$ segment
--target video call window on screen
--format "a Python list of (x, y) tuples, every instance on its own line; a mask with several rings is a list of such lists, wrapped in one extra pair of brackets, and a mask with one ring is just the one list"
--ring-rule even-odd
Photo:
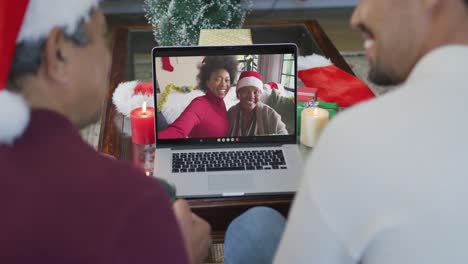
[(248, 54), (250, 55), (183, 57), (173, 57), (169, 58), (174, 70), (168, 71), (164, 69), (160, 58), (155, 58), (156, 85), (161, 90), (161, 98), (158, 98), (158, 105), (165, 120), (163, 128), (158, 124), (158, 139), (206, 138), (245, 137), (288, 135), (295, 135), (295, 67), (294, 54)]

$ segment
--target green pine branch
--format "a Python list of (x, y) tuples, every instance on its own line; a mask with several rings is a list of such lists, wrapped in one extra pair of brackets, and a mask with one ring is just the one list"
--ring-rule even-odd
[(198, 0), (144, 0), (144, 6), (145, 16), (150, 24), (153, 26), (155, 39), (158, 44), (162, 46), (168, 46), (197, 45), (200, 29), (241, 28), (244, 22), (246, 15), (250, 12), (252, 4), (251, 0), (228, 0), (220, 1)]

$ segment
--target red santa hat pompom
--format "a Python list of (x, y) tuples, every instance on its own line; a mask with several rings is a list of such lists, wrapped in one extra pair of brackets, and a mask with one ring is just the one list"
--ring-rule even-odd
[(117, 111), (124, 115), (128, 117), (130, 116), (130, 112), (134, 109), (142, 106), (143, 102), (147, 102), (147, 106), (154, 107), (153, 91), (154, 91), (152, 82), (128, 81), (130, 82), (124, 82), (119, 84), (114, 92), (113, 97), (113, 102), (116, 107)]
[(67, 33), (72, 33), (75, 29), (78, 21), (83, 18), (87, 19), (90, 11), (92, 7), (97, 6), (99, 0), (22, 0), (9, 1), (5, 0), (0, 2), (0, 9), (2, 13), (0, 17), (0, 50), (3, 54), (0, 63), (0, 144), (13, 144), (15, 140), (23, 134), (29, 123), (30, 117), (30, 109), (27, 103), (21, 95), (9, 92), (6, 88), (17, 43), (25, 41), (36, 41), (47, 36), (52, 29), (57, 26), (65, 28)]
[(267, 94), (271, 94), (271, 90), (276, 90), (279, 94), (283, 96), (287, 96), (286, 91), (284, 87), (285, 86), (280, 83), (276, 82), (270, 82), (266, 84), (265, 83), (264, 88), (267, 93)]
[(251, 86), (256, 87), (261, 94), (263, 91), (264, 87), (261, 74), (255, 71), (245, 71), (240, 74), (239, 79), (236, 86), (236, 91), (244, 87)]

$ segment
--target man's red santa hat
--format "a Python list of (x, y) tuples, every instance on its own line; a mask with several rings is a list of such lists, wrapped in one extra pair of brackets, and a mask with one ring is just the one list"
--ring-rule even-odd
[(17, 94), (7, 91), (6, 88), (17, 43), (32, 41), (37, 41), (47, 37), (50, 31), (55, 27), (59, 27), (64, 28), (65, 32), (70, 34), (74, 32), (78, 23), (82, 19), (89, 19), (90, 11), (93, 7), (97, 7), (99, 0), (2, 0), (0, 3), (0, 11), (2, 14), (0, 17), (0, 51), (2, 55), (0, 63), (0, 144), (11, 144), (22, 135), (29, 123), (30, 115), (30, 109), (23, 97)]

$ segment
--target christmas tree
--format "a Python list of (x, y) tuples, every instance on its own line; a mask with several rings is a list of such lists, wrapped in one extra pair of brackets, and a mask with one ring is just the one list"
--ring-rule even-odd
[(176, 46), (197, 45), (199, 36), (200, 29), (240, 28), (243, 24), (244, 20), (252, 5), (251, 0), (221, 0), (217, 1), (205, 0), (144, 0), (144, 9), (146, 13), (146, 17), (153, 27), (156, 41), (160, 46)]

